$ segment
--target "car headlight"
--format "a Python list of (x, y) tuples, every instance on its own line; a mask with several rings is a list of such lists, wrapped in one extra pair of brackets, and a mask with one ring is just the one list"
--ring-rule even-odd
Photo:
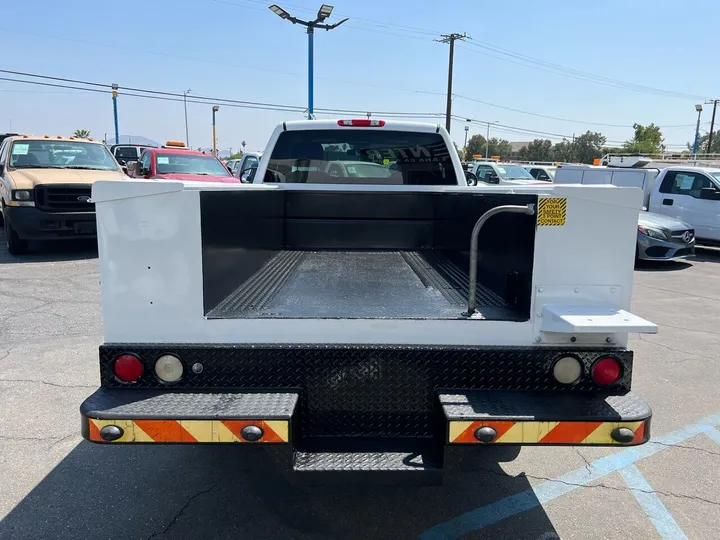
[(16, 201), (31, 201), (33, 198), (33, 192), (30, 190), (12, 190), (12, 199)]
[(642, 226), (638, 226), (638, 231), (647, 236), (653, 238), (661, 240), (669, 240), (666, 234), (660, 230)]

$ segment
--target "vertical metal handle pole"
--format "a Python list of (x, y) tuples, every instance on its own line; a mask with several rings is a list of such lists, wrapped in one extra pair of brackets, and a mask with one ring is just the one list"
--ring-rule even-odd
[(528, 215), (535, 215), (535, 204), (528, 204), (524, 206), (514, 205), (506, 205), (493, 208), (484, 213), (477, 221), (472, 231), (470, 248), (469, 277), (468, 310), (466, 316), (471, 317), (476, 311), (477, 279), (478, 255), (478, 238), (481, 229), (488, 220), (495, 215), (502, 213), (520, 213)]
[(314, 112), (313, 81), (314, 73), (313, 75), (314, 63), (314, 48), (313, 44), (314, 30), (313, 26), (308, 26), (307, 32), (308, 34), (308, 118), (310, 121), (313, 117)]

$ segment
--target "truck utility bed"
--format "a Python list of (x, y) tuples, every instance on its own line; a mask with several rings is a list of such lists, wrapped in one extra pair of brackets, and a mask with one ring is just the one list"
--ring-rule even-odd
[[(207, 314), (208, 318), (274, 317), (319, 318), (366, 318), (453, 319), (462, 318), (467, 309), (468, 287), (468, 267), (462, 267), (443, 254), (430, 251), (301, 251), (283, 250), (273, 257)], [(485, 319), (522, 320), (522, 315), (498, 295), (478, 283), (478, 309)]]

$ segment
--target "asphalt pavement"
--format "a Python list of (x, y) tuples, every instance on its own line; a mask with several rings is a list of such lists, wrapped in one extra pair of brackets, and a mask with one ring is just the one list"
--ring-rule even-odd
[(260, 447), (241, 452), (235, 447), (195, 446), (99, 446), (80, 439), (78, 404), (98, 386), (97, 346), (103, 341), (97, 253), (92, 242), (41, 246), (43, 251), (16, 258), (0, 250), (0, 539), (254, 539), (419, 538), (430, 540), (443, 538), (580, 539), (717, 538), (720, 513), (720, 407), (718, 354), (720, 343), (720, 250), (703, 250), (689, 263), (645, 264), (636, 269), (633, 312), (659, 324), (660, 334), (631, 337), (635, 358), (633, 389), (648, 400), (653, 408), (652, 443), (632, 449), (576, 448), (525, 448), (516, 456), (488, 448), (466, 461), (467, 467), (449, 474), (444, 486), (420, 487), (339, 485), (327, 486), (292, 483), (272, 466), (272, 456)]

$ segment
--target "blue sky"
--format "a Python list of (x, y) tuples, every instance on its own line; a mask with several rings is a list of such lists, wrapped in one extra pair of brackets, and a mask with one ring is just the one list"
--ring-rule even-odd
[[(350, 16), (349, 22), (331, 32), (317, 31), (315, 38), (315, 107), (415, 113), (445, 113), (448, 46), (434, 41), (442, 33), (465, 32), (473, 38), (456, 47), (453, 112), (459, 116), (530, 130), (568, 136), (590, 130), (603, 132), (611, 142), (629, 139), (633, 122), (663, 126), (666, 144), (683, 144), (694, 136), (695, 103), (720, 95), (720, 72), (717, 68), (717, 22), (720, 18), (720, 1), (700, 0), (693, 3), (692, 12), (683, 13), (678, 2), (640, 0), (591, 3), (566, 0), (497, 2), (449, 0), (442, 2), (399, 0), (336, 0), (331, 22)], [(262, 0), (204, 0), (199, 2), (164, 0), (112, 2), (35, 0), (5, 4), (0, 24), (4, 47), (0, 69), (175, 93), (191, 88), (194, 95), (304, 107), (307, 103), (307, 38), (302, 28), (276, 17)], [(30, 85), (0, 79), (0, 130), (32, 133), (67, 134), (78, 128), (87, 128), (98, 138), (114, 133), (110, 95)], [(185, 138), (183, 103), (122, 96), (119, 101), (120, 134), (142, 135), (158, 141)], [(302, 113), (246, 109), (221, 105), (217, 118), (219, 148), (238, 148), (244, 139), (248, 150), (261, 149), (277, 122), (302, 118)], [(211, 146), (211, 103), (187, 105), (191, 146)], [(292, 0), (279, 4), (298, 17), (310, 17), (319, 8), (320, 1)], [(544, 136), (493, 126), (492, 135), (514, 140), (529, 140)], [(452, 137), (462, 146), (464, 122), (453, 122)], [(576, 70), (564, 77), (549, 63)], [(705, 105), (702, 128), (709, 129), (710, 109)], [(642, 91), (629, 90), (624, 83), (651, 87)], [(588, 82), (588, 74), (609, 83)], [(473, 123), (470, 134), (486, 130)], [(680, 96), (651, 89), (686, 94)], [(0, 77), (19, 78), (0, 72)]]

